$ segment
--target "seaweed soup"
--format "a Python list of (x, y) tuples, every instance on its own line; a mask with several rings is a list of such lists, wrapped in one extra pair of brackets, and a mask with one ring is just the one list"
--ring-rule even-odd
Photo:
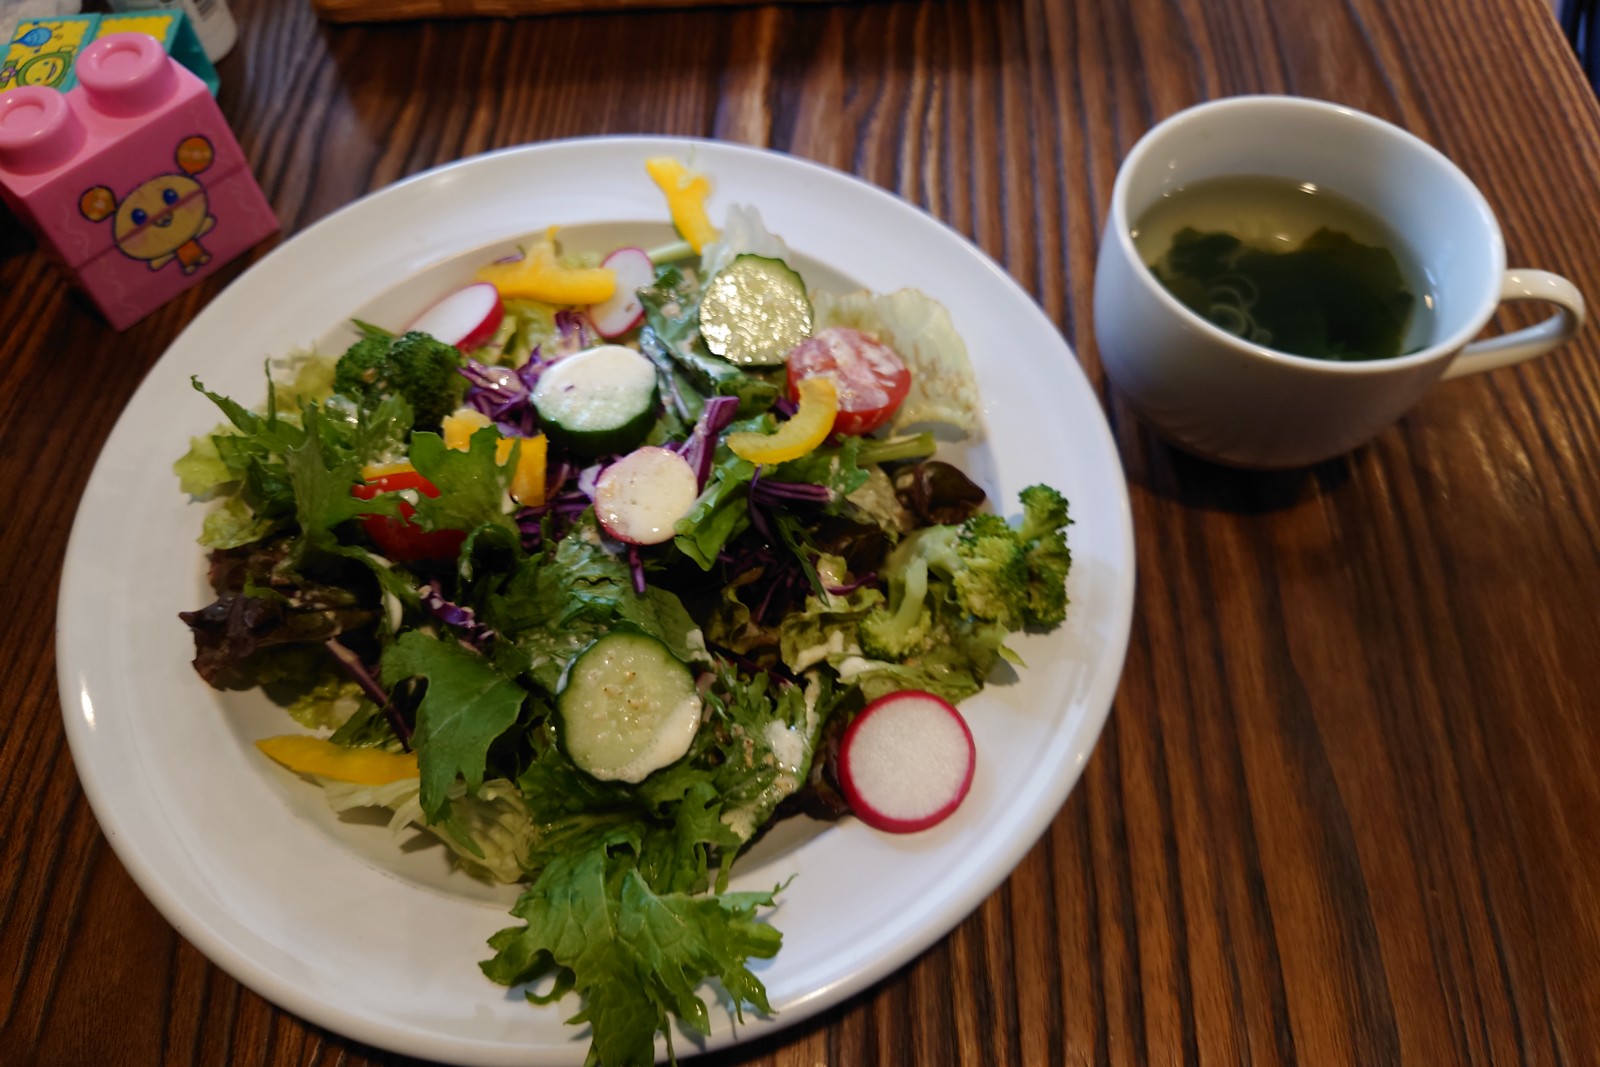
[(1142, 261), (1174, 296), (1201, 317), (1244, 340), (1293, 355), (1326, 360), (1359, 361), (1391, 358), (1425, 348), (1432, 337), (1436, 302), (1427, 278), (1402, 240), (1376, 215), (1350, 200), (1306, 182), (1264, 176), (1235, 176), (1203, 180), (1165, 195), (1138, 220), (1131, 235)]

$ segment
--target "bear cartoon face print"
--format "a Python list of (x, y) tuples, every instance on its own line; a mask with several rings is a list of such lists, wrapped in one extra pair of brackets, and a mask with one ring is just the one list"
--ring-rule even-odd
[(84, 192), (79, 203), (83, 215), (96, 223), (111, 218), (115, 244), (124, 255), (147, 262), (151, 270), (158, 270), (175, 260), (184, 274), (192, 274), (212, 259), (199, 239), (215, 226), (204, 187), (193, 177), (211, 165), (213, 154), (211, 143), (202, 136), (192, 136), (179, 143), (175, 158), (180, 172), (164, 174), (145, 180), (119, 203), (110, 187), (96, 186)]

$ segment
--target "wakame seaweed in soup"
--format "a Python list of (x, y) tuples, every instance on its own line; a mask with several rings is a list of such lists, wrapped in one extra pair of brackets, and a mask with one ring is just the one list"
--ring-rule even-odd
[(1426, 346), (1432, 331), (1433, 303), (1425, 278), (1401, 240), (1375, 215), (1353, 202), (1310, 184), (1265, 176), (1216, 178), (1184, 187), (1158, 201), (1137, 223), (1132, 236), (1143, 260), (1166, 289), (1202, 318), (1242, 339), (1282, 352), (1317, 359), (1352, 361), (1392, 358)]

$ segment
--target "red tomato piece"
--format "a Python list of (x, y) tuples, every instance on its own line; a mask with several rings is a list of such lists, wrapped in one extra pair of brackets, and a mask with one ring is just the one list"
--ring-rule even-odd
[[(457, 556), (466, 536), (465, 531), (444, 529), (429, 531), (410, 520), (416, 509), (403, 499), (399, 505), (400, 517), (381, 515), (366, 515), (362, 520), (365, 533), (383, 555), (398, 562), (451, 558)], [(430, 498), (437, 498), (439, 489), (419, 473), (413, 472), (400, 472), (381, 476), (352, 487), (352, 494), (362, 500), (372, 500), (380, 493), (412, 490)]]
[(838, 410), (833, 429), (836, 434), (855, 435), (869, 433), (885, 424), (908, 395), (912, 375), (901, 357), (887, 346), (850, 327), (828, 327), (799, 344), (788, 354), (788, 394), (791, 400), (798, 400), (798, 383), (807, 377), (824, 376), (833, 381), (838, 397)]

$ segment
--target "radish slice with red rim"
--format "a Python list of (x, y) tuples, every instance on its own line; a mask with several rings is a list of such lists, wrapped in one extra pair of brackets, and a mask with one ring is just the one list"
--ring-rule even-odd
[(977, 756), (971, 732), (959, 712), (942, 698), (923, 690), (891, 693), (870, 703), (847, 728), (841, 743), (839, 761), (840, 784), (852, 811), (868, 825), (887, 832), (908, 833), (926, 829), (944, 820), (956, 810), (969, 792)]
[(635, 450), (607, 467), (598, 477), (594, 496), (596, 517), (605, 533), (624, 543), (638, 545), (660, 544), (675, 537), (675, 523), (691, 510), (699, 492), (695, 473), (686, 460), (676, 453), (660, 447), (647, 446)]
[(408, 330), (426, 333), (465, 352), (481, 346), (493, 338), (500, 326), (504, 315), (503, 303), (496, 287), (486, 281), (468, 285), (444, 297), (412, 322)]
[(637, 295), (639, 289), (651, 286), (655, 280), (655, 266), (647, 251), (636, 247), (624, 247), (611, 252), (602, 262), (602, 267), (614, 271), (616, 279), (616, 290), (610, 298), (590, 308), (590, 318), (598, 332), (607, 339), (618, 337), (630, 330), (643, 319), (643, 306)]

